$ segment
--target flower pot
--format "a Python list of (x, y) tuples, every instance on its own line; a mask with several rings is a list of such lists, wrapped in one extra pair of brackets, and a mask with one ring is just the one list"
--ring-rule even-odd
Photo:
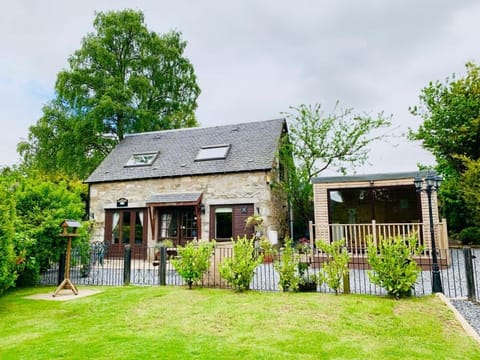
[(299, 292), (316, 292), (317, 290), (317, 284), (314, 282), (309, 282), (307, 283), (299, 284), (298, 289)]

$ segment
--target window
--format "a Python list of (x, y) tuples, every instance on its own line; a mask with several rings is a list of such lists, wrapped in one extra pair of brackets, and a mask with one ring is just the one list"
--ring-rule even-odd
[(215, 208), (215, 238), (231, 238), (233, 234), (232, 233), (232, 223), (233, 215), (231, 207), (226, 207), (222, 208)]
[(175, 246), (178, 245), (184, 246), (186, 242), (190, 241), (198, 236), (200, 228), (199, 227), (200, 223), (198, 221), (195, 206), (177, 206), (175, 207), (162, 207), (156, 211), (158, 211), (158, 228), (157, 241), (167, 239), (171, 240)]
[(154, 161), (157, 155), (157, 151), (153, 153), (145, 153), (133, 154), (127, 162), (125, 166), (129, 167), (134, 166), (146, 166), (151, 165)]
[(177, 237), (177, 217), (173, 215), (173, 211), (168, 211), (170, 212), (165, 212), (161, 214), (160, 223), (160, 237), (162, 238)]
[(118, 209), (114, 210), (106, 210), (106, 216), (105, 239), (111, 241), (112, 245), (124, 245), (128, 244), (132, 245), (136, 244), (138, 245), (146, 242), (147, 228), (144, 222), (146, 218), (146, 210), (142, 209)]
[(195, 161), (214, 160), (221, 159), (225, 159), (227, 155), (230, 148), (230, 144), (221, 144), (223, 145), (219, 145), (205, 146), (200, 149), (195, 160)]
[(131, 213), (129, 212), (123, 212), (122, 215), (122, 221), (121, 242), (124, 244), (129, 244), (130, 242), (131, 219)]
[(374, 204), (375, 218), (377, 222), (386, 223), (419, 222), (420, 222), (420, 213), (418, 203), (418, 195), (414, 187), (402, 187), (392, 188), (374, 188)]
[(195, 215), (194, 211), (184, 211), (182, 215), (182, 222), (184, 229), (184, 236), (187, 238), (193, 238), (197, 237), (197, 218)]
[(247, 228), (245, 222), (248, 216), (253, 215), (254, 211), (254, 207), (253, 204), (240, 204), (236, 205), (219, 205), (211, 206), (210, 211), (210, 237), (218, 241), (230, 241), (233, 237), (235, 240), (237, 236), (245, 236), (243, 235), (251, 236), (253, 233), (253, 228)]
[(365, 189), (351, 189), (331, 190), (329, 193), (329, 201), (330, 219), (331, 223), (352, 224), (369, 223), (372, 221), (371, 200), (370, 188)]
[(329, 205), (330, 223), (345, 224), (353, 224), (370, 223), (373, 219), (380, 223), (411, 223), (420, 221), (420, 212), (418, 203), (418, 195), (413, 185), (411, 186), (367, 188), (349, 188), (329, 191)]

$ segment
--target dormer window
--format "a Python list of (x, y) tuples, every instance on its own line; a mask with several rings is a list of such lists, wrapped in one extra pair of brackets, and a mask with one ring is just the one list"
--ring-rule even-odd
[(227, 155), (230, 148), (230, 144), (219, 144), (221, 145), (216, 145), (204, 146), (200, 149), (195, 160), (196, 161), (216, 160), (221, 159), (225, 159)]
[(154, 161), (158, 153), (156, 152), (150, 152), (148, 153), (141, 153), (133, 154), (130, 158), (125, 165), (125, 166), (129, 167), (138, 166), (147, 166), (151, 165)]

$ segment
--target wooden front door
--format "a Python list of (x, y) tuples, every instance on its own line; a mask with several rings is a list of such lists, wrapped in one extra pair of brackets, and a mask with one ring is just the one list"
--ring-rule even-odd
[(158, 223), (158, 241), (169, 239), (173, 241), (174, 246), (180, 245), (185, 246), (186, 242), (191, 241), (196, 238), (198, 238), (198, 224), (197, 217), (194, 206), (179, 206), (177, 207), (167, 207), (159, 209)]

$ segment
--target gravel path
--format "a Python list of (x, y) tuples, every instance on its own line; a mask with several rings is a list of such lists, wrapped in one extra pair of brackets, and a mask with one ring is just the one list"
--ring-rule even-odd
[(476, 303), (466, 300), (455, 299), (451, 299), (450, 302), (459, 312), (478, 334), (480, 335), (480, 304)]

